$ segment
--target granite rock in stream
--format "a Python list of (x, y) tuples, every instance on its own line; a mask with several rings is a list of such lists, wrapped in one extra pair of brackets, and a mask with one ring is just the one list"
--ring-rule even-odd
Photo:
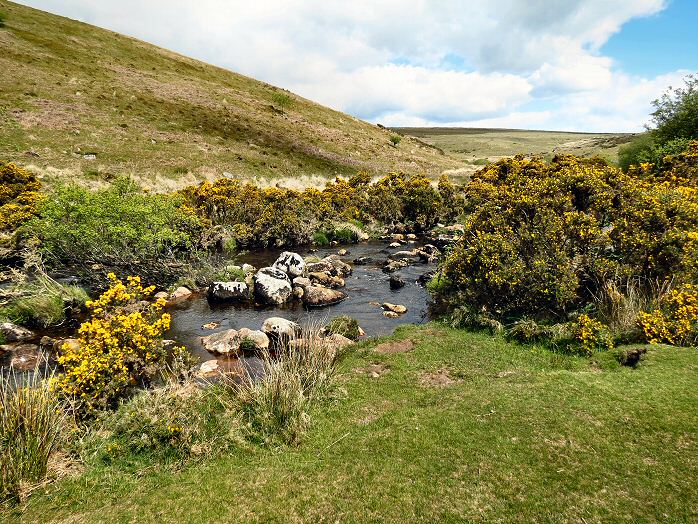
[(405, 286), (405, 282), (401, 276), (394, 274), (392, 275), (391, 275), (389, 280), (390, 286), (390, 288), (394, 290), (399, 289)]
[(295, 322), (279, 317), (270, 317), (263, 322), (261, 330), (270, 337), (277, 338), (291, 338), (300, 333), (300, 326)]
[(263, 350), (269, 348), (269, 339), (267, 335), (261, 331), (257, 330), (251, 330), (247, 328), (243, 328), (239, 330), (232, 329), (212, 334), (201, 338), (202, 346), (210, 353), (215, 354), (233, 356), (240, 355), (244, 347), (244, 343), (250, 343), (255, 347), (248, 347), (247, 349)]
[(218, 301), (223, 301), (246, 300), (249, 298), (249, 286), (244, 282), (240, 282), (232, 281), (230, 282), (214, 282), (209, 285), (207, 296), (209, 301), (215, 302)]
[(306, 268), (306, 264), (302, 256), (297, 253), (285, 251), (281, 253), (273, 265), (273, 267), (281, 270), (291, 278), (301, 276), (305, 273)]
[(305, 289), (303, 300), (307, 307), (322, 307), (336, 304), (347, 298), (347, 295), (341, 291), (324, 287), (316, 286), (310, 286)]
[(32, 339), (35, 336), (33, 332), (25, 328), (10, 322), (0, 323), (0, 332), (6, 342), (21, 342)]
[(255, 297), (261, 302), (266, 304), (277, 305), (285, 303), (291, 296), (292, 292), (292, 288), (290, 280), (285, 272), (275, 267), (267, 267), (259, 270), (254, 278), (254, 289)]

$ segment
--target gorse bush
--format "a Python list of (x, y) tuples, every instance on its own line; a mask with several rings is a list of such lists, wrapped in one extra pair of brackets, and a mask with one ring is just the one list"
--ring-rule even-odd
[(54, 264), (69, 264), (77, 268), (97, 264), (122, 268), (126, 271), (137, 271), (144, 276), (157, 275), (167, 271), (167, 261), (187, 259), (197, 243), (201, 230), (200, 220), (191, 210), (182, 205), (182, 198), (163, 195), (152, 195), (144, 193), (130, 179), (120, 179), (108, 188), (93, 192), (78, 186), (63, 186), (42, 203), (38, 216), (24, 226), (24, 234), (37, 236), (41, 241), (41, 251), (47, 262)]
[(599, 160), (583, 160), (566, 156), (556, 157), (550, 165), (539, 159), (518, 157), (497, 162), (475, 174), (466, 189), (468, 215), (462, 240), (445, 260), (444, 275), (451, 284), (447, 292), (455, 292), (468, 304), (502, 317), (527, 315), (533, 318), (564, 318), (566, 313), (592, 301), (609, 279), (626, 280), (632, 278), (645, 285), (670, 278), (696, 279), (696, 262), (693, 237), (698, 225), (698, 194), (692, 186), (627, 175)]
[(70, 399), (79, 414), (88, 414), (97, 409), (113, 406), (117, 400), (125, 395), (132, 386), (147, 386), (163, 371), (171, 360), (177, 358), (184, 352), (183, 348), (167, 348), (163, 343), (162, 335), (170, 327), (170, 314), (160, 312), (166, 301), (160, 299), (153, 303), (147, 301), (155, 287), (142, 287), (139, 277), (129, 277), (125, 284), (110, 273), (111, 287), (96, 300), (86, 303), (90, 316), (81, 326), (78, 332), (78, 344), (65, 343), (59, 352), (58, 361), (65, 371), (56, 379), (55, 388), (66, 398)]
[(12, 231), (35, 215), (42, 198), (39, 192), (41, 184), (34, 175), (12, 163), (6, 163), (0, 162), (0, 232), (7, 231)]
[(12, 372), (0, 376), (0, 501), (19, 499), (23, 482), (38, 482), (46, 476), (50, 456), (57, 448), (61, 438), (61, 433), (67, 422), (64, 413), (63, 407), (42, 376), (37, 372), (28, 380), (24, 376), (21, 380)]
[(323, 190), (309, 189), (302, 191), (278, 188), (261, 188), (235, 180), (222, 179), (212, 183), (206, 182), (197, 187), (185, 190), (181, 193), (201, 216), (215, 225), (225, 225), (240, 246), (278, 246), (308, 244), (313, 241), (322, 244), (334, 238), (343, 241), (355, 241), (361, 228), (348, 226), (349, 221), (358, 220), (364, 223), (374, 221), (390, 226), (400, 224), (419, 232), (430, 228), (443, 218), (456, 216), (461, 213), (462, 198), (451, 198), (458, 190), (444, 177), (436, 188), (423, 176), (408, 177), (399, 173), (391, 174), (372, 184), (370, 175), (360, 173), (347, 180), (337, 179)]
[(639, 321), (647, 341), (651, 343), (664, 343), (681, 346), (694, 346), (698, 344), (698, 287), (687, 282), (679, 289), (673, 289), (662, 298), (658, 308), (650, 312), (640, 314)]
[[(698, 194), (696, 182), (698, 169), (698, 142), (692, 142), (684, 153), (666, 159), (661, 171), (639, 166), (626, 174), (598, 159), (585, 160), (569, 156), (557, 156), (549, 165), (539, 158), (514, 157), (488, 166), (474, 175), (465, 189), (466, 207), (465, 229), (462, 238), (444, 261), (438, 282), (430, 285), (431, 290), (452, 304), (464, 324), (476, 327), (488, 318), (509, 325), (514, 338), (525, 342), (549, 338), (546, 325), (567, 322), (570, 316), (578, 318), (570, 325), (572, 344), (585, 354), (611, 346), (610, 325), (620, 340), (631, 341), (639, 339), (638, 314), (653, 304), (670, 282), (695, 284), (698, 276)], [(677, 324), (670, 327), (676, 334)]]

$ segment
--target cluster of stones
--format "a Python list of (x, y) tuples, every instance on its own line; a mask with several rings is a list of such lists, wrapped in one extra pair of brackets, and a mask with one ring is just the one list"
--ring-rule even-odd
[(0, 323), (0, 333), (5, 344), (0, 345), (0, 363), (20, 371), (31, 371), (52, 361), (55, 354), (63, 344), (78, 344), (76, 339), (56, 340), (46, 336), (40, 338), (32, 331), (10, 322)]
[[(297, 323), (280, 317), (272, 317), (265, 320), (259, 330), (244, 328), (237, 330), (231, 329), (215, 333), (201, 338), (201, 343), (204, 349), (213, 355), (225, 359), (231, 357), (240, 357), (247, 353), (255, 353), (286, 346), (292, 349), (300, 344), (310, 343), (321, 344), (334, 352), (354, 343), (353, 341), (342, 335), (336, 333), (320, 337), (316, 340), (310, 341), (301, 338), (302, 332), (301, 328)], [(221, 362), (217, 359), (203, 362), (197, 370), (197, 375), (203, 377), (211, 377), (225, 372)]]
[(344, 278), (352, 272), (351, 266), (340, 259), (338, 255), (331, 255), (315, 263), (308, 263), (297, 252), (282, 252), (273, 265), (258, 270), (248, 265), (241, 268), (245, 273), (245, 282), (212, 282), (208, 289), (208, 300), (214, 302), (253, 300), (257, 303), (267, 305), (281, 305), (295, 299), (300, 300), (308, 307), (322, 307), (335, 304), (345, 299), (348, 295), (338, 289), (345, 286)]

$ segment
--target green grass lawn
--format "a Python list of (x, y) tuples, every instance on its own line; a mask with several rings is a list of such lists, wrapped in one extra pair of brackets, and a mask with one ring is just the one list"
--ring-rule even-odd
[(411, 340), (415, 346), (406, 352), (375, 352), (376, 341), (365, 343), (343, 361), (333, 398), (315, 409), (308, 438), (297, 448), (266, 449), (250, 446), (234, 455), (180, 469), (154, 466), (138, 471), (120, 465), (102, 466), (34, 493), (27, 505), (6, 516), (5, 522), (242, 522), (249, 521), (378, 522), (695, 522), (698, 517), (698, 448), (698, 352), (694, 349), (652, 347), (636, 369), (620, 367), (609, 358), (587, 359), (553, 354), (543, 349), (509, 344), (499, 338), (431, 325), (400, 329), (389, 341)]

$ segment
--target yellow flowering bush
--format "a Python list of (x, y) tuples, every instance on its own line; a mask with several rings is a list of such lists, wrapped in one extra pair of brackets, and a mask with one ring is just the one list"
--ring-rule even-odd
[(583, 159), (563, 154), (547, 164), (542, 158), (517, 156), (489, 165), (474, 175), (465, 189), (467, 218), (462, 239), (444, 262), (444, 275), (451, 284), (443, 293), (462, 303), (500, 317), (562, 320), (568, 314), (594, 303), (610, 280), (622, 287), (630, 280), (643, 287), (640, 291), (649, 295), (653, 287), (672, 278), (686, 283), (698, 280), (698, 189), (690, 183), (692, 157), (686, 155), (671, 164), (672, 176), (664, 179), (636, 172), (627, 174), (599, 159)]
[(662, 298), (659, 308), (649, 313), (640, 313), (639, 323), (648, 342), (653, 343), (663, 343), (681, 346), (693, 346), (698, 345), (698, 286), (688, 283), (678, 289), (672, 290)]
[(87, 412), (110, 406), (133, 386), (147, 386), (162, 370), (170, 358), (175, 357), (184, 352), (183, 348), (166, 349), (163, 344), (163, 335), (170, 325), (170, 314), (160, 312), (166, 302), (163, 298), (151, 303), (146, 300), (154, 290), (153, 286), (143, 288), (139, 277), (129, 277), (125, 284), (112, 273), (108, 275), (112, 286), (96, 300), (85, 303), (91, 316), (79, 327), (77, 344), (65, 343), (59, 352), (58, 361), (65, 372), (57, 378), (56, 387), (62, 395), (75, 401), (78, 411)]
[(392, 173), (373, 183), (368, 173), (358, 173), (347, 180), (338, 178), (321, 190), (310, 188), (300, 191), (276, 187), (262, 188), (233, 179), (220, 179), (213, 183), (205, 182), (198, 186), (186, 189), (182, 193), (199, 214), (214, 225), (225, 225), (241, 246), (271, 246), (310, 244), (316, 231), (332, 231), (335, 225), (357, 220), (363, 222), (375, 221), (387, 225), (403, 224), (417, 232), (431, 228), (441, 219), (451, 219), (461, 213), (463, 202), (461, 191), (443, 176), (437, 188), (424, 176), (406, 176), (401, 173)]
[(12, 163), (0, 163), (0, 231), (11, 231), (36, 214), (38, 205), (42, 198), (39, 192), (41, 184), (33, 174)]
[(612, 350), (614, 346), (612, 337), (606, 326), (597, 320), (593, 319), (586, 314), (580, 314), (576, 321), (572, 323), (571, 330), (574, 341), (584, 355), (591, 355), (598, 351)]

